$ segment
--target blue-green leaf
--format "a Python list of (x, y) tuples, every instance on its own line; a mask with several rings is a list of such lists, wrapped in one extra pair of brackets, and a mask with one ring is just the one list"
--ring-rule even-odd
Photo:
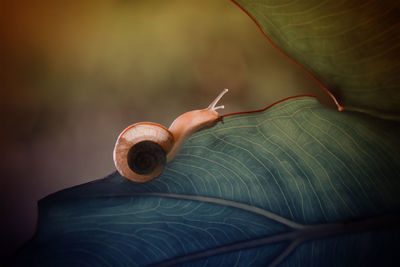
[(285, 0), (232, 0), (250, 15), (267, 37), (283, 52), (311, 73), (329, 90), (338, 102), (340, 108), (367, 113), (376, 116), (388, 119), (400, 120), (400, 25), (400, 2), (391, 0), (309, 0), (305, 1)]
[(286, 100), (264, 111), (241, 114), (225, 117), (223, 122), (212, 128), (197, 133), (188, 140), (175, 160), (168, 164), (162, 176), (147, 184), (135, 184), (115, 173), (103, 179), (58, 192), (40, 201), (40, 223), (36, 237), (20, 251), (12, 264), (39, 266), (136, 266), (155, 265), (162, 266), (177, 265), (200, 266), (252, 266), (281, 264), (285, 266), (384, 266), (400, 264), (396, 248), (400, 238), (400, 172), (399, 168), (400, 158), (400, 127), (398, 123), (381, 120), (358, 114), (342, 113), (322, 107), (312, 96)]

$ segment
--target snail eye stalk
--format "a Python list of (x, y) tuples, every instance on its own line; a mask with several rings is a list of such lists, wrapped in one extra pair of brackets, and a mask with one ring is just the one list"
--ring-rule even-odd
[(226, 87), (212, 102), (207, 108), (208, 109), (215, 110), (219, 109), (223, 109), (224, 107), (223, 105), (221, 106), (216, 107), (216, 105), (219, 101), (229, 90)]

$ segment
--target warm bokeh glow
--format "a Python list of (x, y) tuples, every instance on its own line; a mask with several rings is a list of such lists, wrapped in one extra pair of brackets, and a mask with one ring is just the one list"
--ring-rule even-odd
[(124, 0), (70, 1), (35, 1), (22, 0), (18, 1), (1, 1), (1, 52), (0, 57), (1, 93), (0, 98), (2, 154), (1, 159), (1, 203), (2, 225), (1, 254), (2, 260), (33, 233), (37, 214), (36, 205), (37, 200), (57, 190), (99, 178), (114, 170), (112, 152), (115, 140), (121, 130), (130, 124), (139, 121), (154, 121), (168, 126), (179, 114), (192, 109), (204, 108), (224, 88), (231, 89), (221, 102), (227, 108), (223, 113), (262, 108), (284, 97), (306, 93), (317, 94), (324, 103), (329, 103), (328, 97), (315, 82), (273, 48), (262, 35), (257, 27), (243, 12), (228, 0), (206, 0), (198, 1), (174, 0), (128, 1)]

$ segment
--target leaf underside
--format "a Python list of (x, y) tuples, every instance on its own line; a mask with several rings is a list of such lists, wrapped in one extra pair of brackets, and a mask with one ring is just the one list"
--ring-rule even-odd
[(163, 174), (154, 181), (144, 184), (133, 183), (115, 173), (103, 179), (61, 191), (47, 197), (39, 202), (40, 220), (38, 231), (34, 239), (22, 249), (14, 260), (13, 265), (48, 266), (143, 266), (147, 265), (234, 266), (275, 265), (290, 266), (384, 266), (400, 264), (396, 248), (400, 238), (399, 196), (400, 188), (399, 125), (360, 114), (334, 111), (321, 106), (314, 97), (300, 97), (284, 101), (262, 112), (248, 113), (226, 117), (223, 122), (210, 129), (198, 132), (187, 141), (180, 153), (166, 168)]
[(284, 0), (233, 0), (253, 18), (267, 37), (287, 55), (307, 70), (323, 84), (335, 97), (344, 109), (365, 112), (375, 116), (391, 119), (400, 120), (400, 2), (391, 0), (312, 0), (306, 1)]

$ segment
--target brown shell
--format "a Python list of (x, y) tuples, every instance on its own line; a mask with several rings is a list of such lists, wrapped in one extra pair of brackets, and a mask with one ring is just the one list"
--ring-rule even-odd
[[(126, 128), (120, 135), (117, 140), (113, 153), (115, 166), (121, 175), (135, 182), (147, 182), (161, 175), (165, 165), (166, 156), (174, 144), (174, 136), (163, 126), (158, 124), (147, 122), (140, 122), (132, 125)], [(144, 170), (139, 169), (144, 166)]]

